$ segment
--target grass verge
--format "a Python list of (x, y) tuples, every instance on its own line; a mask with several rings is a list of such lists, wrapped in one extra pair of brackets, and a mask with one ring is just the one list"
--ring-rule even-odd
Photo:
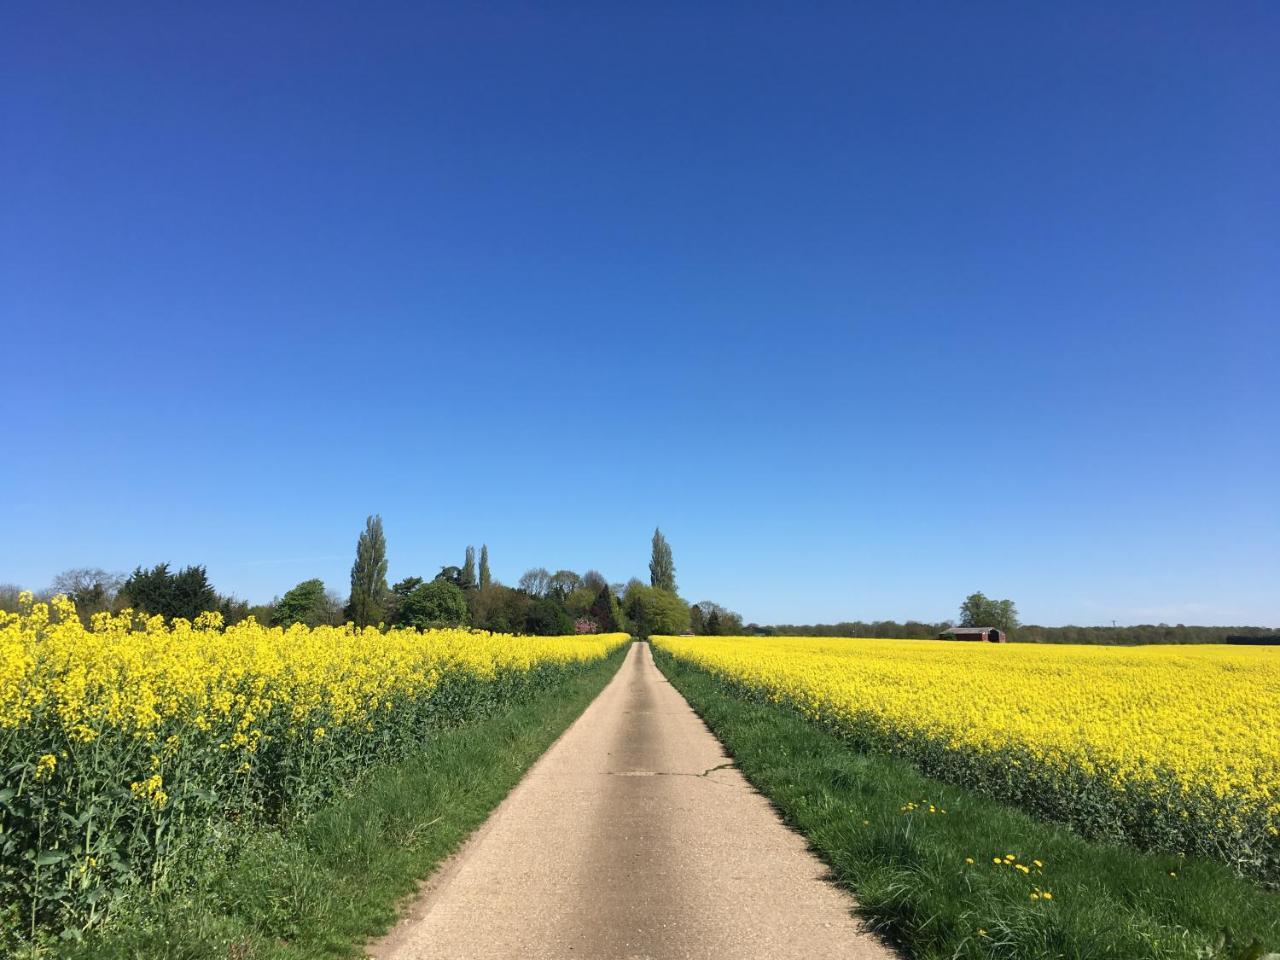
[(396, 918), (396, 906), (489, 815), (539, 756), (576, 719), (617, 670), (629, 646), (625, 646), (605, 660), (566, 680), (563, 685), (486, 719), (442, 732), (410, 760), (370, 771), (351, 792), (331, 802), (291, 832), (264, 831), (249, 838), (233, 861), (216, 866), (196, 888), (182, 895), (142, 903), (131, 913), (120, 914), (82, 944), (66, 945), (52, 955), (77, 960), (307, 960), (361, 956), (364, 941), (387, 930)]
[(782, 706), (735, 698), (711, 675), (655, 649), (657, 665), (719, 737), (747, 777), (808, 840), (860, 902), (860, 912), (872, 926), (919, 960), (978, 958), (1022, 960), (1115, 958), (1121, 960), (1252, 960), (1280, 947), (1280, 894), (1264, 891), (1212, 861), (1154, 854), (1095, 843), (974, 793), (929, 779), (901, 759), (864, 754)]

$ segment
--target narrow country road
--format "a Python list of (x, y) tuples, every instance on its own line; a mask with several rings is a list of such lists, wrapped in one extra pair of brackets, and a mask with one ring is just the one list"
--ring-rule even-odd
[(783, 960), (787, 958), (888, 958), (895, 956), (851, 918), (852, 899), (824, 879), (826, 869), (741, 776), (711, 733), (654, 665), (648, 645), (637, 643), (608, 687), (534, 767), (463, 850), (430, 883), (407, 917), (369, 953), (380, 960), (533, 960), (537, 958), (581, 958), (585, 960)]

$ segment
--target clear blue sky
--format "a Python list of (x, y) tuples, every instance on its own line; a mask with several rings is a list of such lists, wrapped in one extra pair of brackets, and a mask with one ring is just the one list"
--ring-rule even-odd
[(972, 589), (1016, 600), (1027, 622), (1280, 623), (1280, 7), (1273, 3), (923, 4), (335, 4), (9, 4), (0, 38), (0, 406), (9, 438), (0, 472), (0, 580), (42, 587), (63, 567), (205, 563), (219, 589), (262, 601), (313, 575), (344, 591), (356, 536), (368, 512), (384, 515), (393, 580), (460, 561), (466, 543), (489, 543), (496, 577), (512, 583), (527, 566), (598, 568), (613, 580), (645, 573), (653, 525), (669, 534), (684, 595), (717, 600), (760, 623), (949, 616)]

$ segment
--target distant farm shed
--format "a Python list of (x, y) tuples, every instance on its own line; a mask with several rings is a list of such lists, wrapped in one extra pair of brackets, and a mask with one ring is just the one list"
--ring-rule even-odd
[(939, 634), (939, 639), (967, 641), (981, 641), (997, 643), (1006, 643), (1007, 639), (1005, 632), (997, 628), (987, 627), (953, 627)]

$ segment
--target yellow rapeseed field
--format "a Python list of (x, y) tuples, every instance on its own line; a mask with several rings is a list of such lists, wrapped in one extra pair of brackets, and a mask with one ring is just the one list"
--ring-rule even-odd
[[(0, 891), (0, 904), (21, 913), (21, 922), (87, 925), (123, 888), (161, 883), (173, 866), (243, 827), (305, 812), (377, 761), (407, 756), (439, 727), (473, 719), (603, 658), (627, 640), (625, 636), (519, 637), (455, 630), (264, 627), (250, 620), (224, 629), (219, 614), (206, 614), (193, 623), (100, 614), (87, 629), (64, 598), (34, 604), (28, 595), (19, 613), (0, 613)], [(0, 923), (16, 920), (0, 908)]]
[(1098, 837), (1130, 840), (1143, 846), (1215, 856), (1252, 875), (1276, 880), (1280, 857), (1280, 650), (1217, 645), (1123, 647), (968, 643), (949, 641), (808, 638), (654, 637), (654, 646), (711, 672), (742, 693), (785, 704), (847, 736), (857, 746), (906, 756), (931, 774), (1011, 800)]

